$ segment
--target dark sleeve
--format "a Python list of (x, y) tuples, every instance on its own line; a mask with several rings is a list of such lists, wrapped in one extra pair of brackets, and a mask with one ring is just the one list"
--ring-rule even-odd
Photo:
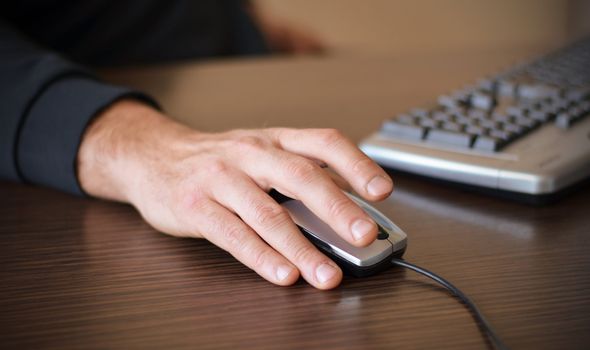
[(109, 85), (96, 80), (93, 75), (82, 67), (72, 63), (53, 52), (41, 48), (29, 42), (15, 30), (0, 19), (0, 178), (16, 181), (33, 183), (51, 187), (75, 194), (83, 194), (77, 180), (76, 171), (76, 156), (83, 132), (91, 119), (115, 101), (127, 97), (137, 98), (155, 106), (155, 102), (143, 94), (126, 88)]

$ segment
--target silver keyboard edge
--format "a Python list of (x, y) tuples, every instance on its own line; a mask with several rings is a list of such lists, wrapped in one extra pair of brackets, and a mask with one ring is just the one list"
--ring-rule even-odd
[(429, 177), (466, 184), (533, 195), (552, 194), (590, 175), (590, 164), (574, 172), (565, 173), (558, 176), (551, 176), (532, 172), (516, 171), (504, 168), (472, 164), (446, 159), (438, 154), (433, 156), (413, 151), (412, 152), (395, 149), (396, 143), (383, 137), (376, 133), (361, 141), (359, 146), (363, 152), (380, 164), (396, 169)]

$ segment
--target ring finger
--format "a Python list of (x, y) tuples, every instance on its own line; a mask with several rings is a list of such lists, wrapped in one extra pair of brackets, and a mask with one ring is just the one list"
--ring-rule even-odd
[(242, 220), (259, 234), (268, 244), (294, 264), (309, 283), (320, 289), (329, 289), (338, 285), (342, 277), (342, 273), (338, 266), (315, 248), (301, 233), (283, 208), (244, 174), (237, 171), (235, 173), (227, 174), (225, 179), (221, 178), (211, 188), (211, 194), (216, 201), (238, 214)]

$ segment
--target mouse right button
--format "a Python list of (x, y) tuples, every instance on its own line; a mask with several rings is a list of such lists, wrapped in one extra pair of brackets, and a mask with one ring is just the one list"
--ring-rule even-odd
[(378, 224), (378, 232), (377, 239), (380, 240), (385, 240), (389, 238), (389, 234), (380, 226)]

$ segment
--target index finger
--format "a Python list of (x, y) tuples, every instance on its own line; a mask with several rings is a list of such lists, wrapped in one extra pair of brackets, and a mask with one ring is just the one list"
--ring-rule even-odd
[(370, 200), (380, 200), (386, 198), (393, 191), (393, 182), (386, 172), (336, 129), (271, 129), (276, 143), (284, 150), (310, 158), (319, 159), (327, 164), (350, 183), (357, 193)]

